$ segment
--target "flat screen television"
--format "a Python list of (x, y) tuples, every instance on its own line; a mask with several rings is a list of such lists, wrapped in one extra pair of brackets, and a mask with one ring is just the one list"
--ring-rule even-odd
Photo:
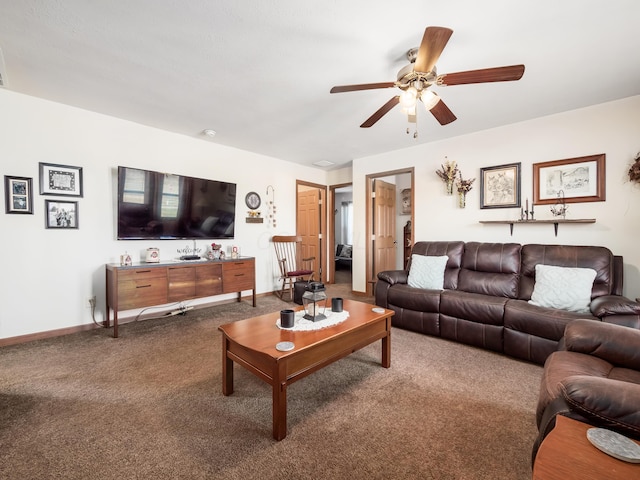
[(133, 239), (194, 239), (198, 238), (219, 239), (234, 239), (236, 184), (220, 181), (204, 179), (118, 166), (117, 235), (118, 240)]

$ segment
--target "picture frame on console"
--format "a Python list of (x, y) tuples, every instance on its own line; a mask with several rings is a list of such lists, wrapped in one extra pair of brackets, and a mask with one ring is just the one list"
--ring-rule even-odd
[(7, 176), (5, 174), (5, 205), (7, 214), (33, 214), (32, 185), (32, 178), (25, 177)]
[(78, 201), (45, 200), (45, 225), (47, 229), (78, 229)]
[(480, 170), (480, 209), (503, 208), (513, 208), (521, 206), (521, 162), (482, 168)]
[(47, 195), (66, 196), (83, 197), (83, 180), (82, 175), (83, 171), (82, 167), (71, 166), (45, 163), (39, 162), (40, 188), (40, 195)]
[(537, 163), (533, 163), (534, 204), (555, 204), (561, 196), (565, 203), (575, 203), (605, 201), (606, 197), (605, 170), (605, 154), (587, 156)]

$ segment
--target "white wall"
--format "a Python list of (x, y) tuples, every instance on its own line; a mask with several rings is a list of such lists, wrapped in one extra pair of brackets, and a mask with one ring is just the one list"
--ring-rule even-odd
[[(192, 241), (119, 241), (115, 240), (116, 168), (120, 165), (221, 180), (237, 183), (236, 241), (222, 241), (223, 245), (238, 244), (243, 255), (256, 256), (257, 293), (273, 291), (277, 274), (270, 238), (273, 234), (295, 234), (296, 179), (316, 182), (327, 174), (319, 170), (185, 136), (177, 135), (145, 126), (0, 89), (0, 163), (3, 175), (32, 177), (34, 190), (34, 215), (0, 214), (2, 264), (2, 277), (0, 287), (0, 339), (92, 323), (87, 299), (96, 294), (98, 302), (98, 321), (102, 320), (105, 307), (105, 263), (119, 262), (119, 257), (126, 249), (137, 261), (148, 246), (160, 247), (162, 260), (178, 256), (176, 249), (192, 245)], [(44, 198), (60, 198), (39, 195), (38, 162), (78, 166), (83, 168), (84, 197), (71, 199), (79, 201), (79, 230), (45, 230)], [(246, 208), (244, 198), (248, 191), (257, 191), (265, 201), (267, 185), (275, 187), (275, 202), (278, 208), (277, 229), (269, 228), (268, 224), (247, 224), (244, 220)], [(209, 242), (201, 241), (196, 245), (204, 249)]]
[[(629, 182), (627, 172), (640, 146), (640, 95), (630, 98), (432, 143), (410, 146), (406, 149), (355, 160), (353, 169), (354, 211), (365, 211), (365, 175), (408, 167), (415, 166), (415, 215), (414, 240), (453, 240), (584, 245), (603, 245), (625, 258), (625, 295), (631, 298), (640, 297), (640, 251), (637, 246), (640, 229), (640, 185)], [(533, 198), (532, 163), (606, 153), (606, 202), (570, 204), (567, 218), (596, 218), (596, 224), (560, 225), (557, 238), (551, 225), (516, 225), (511, 237), (507, 225), (482, 225), (479, 220), (519, 219), (519, 209), (479, 209), (479, 168), (518, 162), (522, 162), (522, 200)], [(466, 209), (457, 208), (457, 196), (445, 196), (444, 184), (435, 173), (446, 157), (459, 163), (464, 178), (477, 178), (473, 190), (468, 194)], [(356, 215), (354, 249), (353, 288), (359, 291), (366, 290), (365, 269), (365, 215)], [(548, 206), (537, 206), (535, 210), (537, 219), (552, 219)], [(422, 128), (447, 128), (431, 124)]]

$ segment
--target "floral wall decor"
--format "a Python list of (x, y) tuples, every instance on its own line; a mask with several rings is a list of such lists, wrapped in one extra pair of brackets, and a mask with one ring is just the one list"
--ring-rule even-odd
[(475, 178), (463, 180), (461, 170), (459, 173), (459, 177), (456, 183), (459, 199), (458, 197), (459, 203), (459, 208), (465, 208), (466, 204), (466, 196), (468, 192), (472, 189), (472, 185), (475, 180)]
[(449, 161), (445, 156), (445, 163), (441, 166), (442, 170), (436, 170), (437, 175), (445, 182), (447, 195), (453, 195), (453, 186), (457, 175), (459, 171), (456, 161)]
[(631, 181), (636, 183), (640, 183), (640, 153), (639, 151), (634, 160), (634, 162), (630, 168), (628, 173)]

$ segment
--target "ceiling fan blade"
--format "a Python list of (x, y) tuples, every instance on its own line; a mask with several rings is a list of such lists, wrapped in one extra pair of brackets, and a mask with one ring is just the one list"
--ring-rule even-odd
[(377, 89), (388, 88), (396, 86), (394, 82), (382, 82), (380, 83), (376, 83), (362, 84), (339, 86), (335, 86), (331, 88), (330, 93), (339, 93), (355, 91)]
[(379, 120), (387, 113), (396, 105), (399, 104), (399, 96), (394, 96), (362, 124), (359, 126), (362, 128), (368, 128), (375, 124)]
[(430, 111), (436, 119), (441, 125), (446, 125), (456, 120), (457, 118), (444, 102), (441, 98), (436, 104)]
[(495, 82), (510, 81), (518, 80), (524, 75), (525, 65), (516, 65), (483, 69), (460, 72), (454, 73), (450, 73), (439, 76), (438, 80), (438, 84), (449, 86), (454, 85)]
[(414, 65), (414, 71), (425, 73), (431, 72), (454, 31), (445, 27), (436, 27), (432, 26), (426, 28), (417, 55)]

